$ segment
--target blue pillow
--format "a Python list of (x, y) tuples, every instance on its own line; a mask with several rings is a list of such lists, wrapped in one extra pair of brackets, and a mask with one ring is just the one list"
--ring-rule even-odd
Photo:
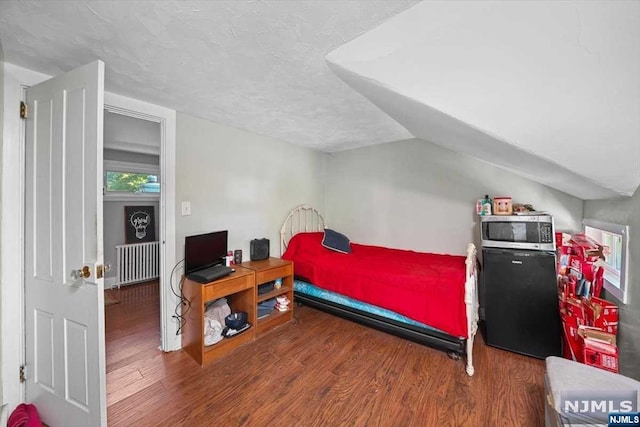
[(344, 235), (333, 230), (328, 228), (324, 230), (324, 235), (322, 243), (322, 246), (328, 249), (336, 251), (342, 253), (347, 254), (351, 252), (350, 243), (349, 239)]

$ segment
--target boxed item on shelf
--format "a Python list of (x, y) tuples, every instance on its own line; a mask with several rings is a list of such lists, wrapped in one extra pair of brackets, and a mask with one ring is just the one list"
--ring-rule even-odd
[(583, 354), (579, 339), (578, 338), (578, 327), (577, 318), (568, 314), (565, 310), (561, 311), (562, 328), (563, 332), (562, 336), (563, 344), (563, 357), (567, 359), (582, 362), (583, 360)]
[(569, 317), (575, 318), (578, 325), (586, 325), (586, 320), (583, 303), (582, 299), (580, 299), (573, 297), (567, 297), (565, 304), (566, 311)]
[(593, 327), (581, 326), (578, 329), (578, 335), (581, 340), (583, 363), (613, 372), (618, 373), (618, 349), (616, 345), (616, 336)]
[(568, 245), (571, 235), (567, 233), (563, 232), (555, 232), (554, 238), (555, 237), (556, 248), (559, 249), (563, 247), (564, 246)]
[(618, 320), (618, 305), (597, 297), (592, 297), (584, 302), (584, 311), (586, 315), (588, 325), (602, 330), (615, 335), (617, 334)]
[(565, 307), (566, 303), (567, 293), (568, 279), (564, 276), (558, 276), (558, 296), (559, 308), (561, 312)]
[(571, 236), (569, 244), (572, 248), (572, 252), (576, 255), (580, 256), (582, 260), (594, 262), (597, 261), (602, 255), (603, 247), (593, 239), (582, 233), (578, 233)]
[(563, 333), (563, 357), (572, 360), (602, 368), (617, 373), (617, 366), (618, 350), (616, 346), (616, 340), (618, 320), (618, 307), (614, 304), (596, 297), (589, 298), (591, 299), (567, 297), (564, 308), (560, 310)]

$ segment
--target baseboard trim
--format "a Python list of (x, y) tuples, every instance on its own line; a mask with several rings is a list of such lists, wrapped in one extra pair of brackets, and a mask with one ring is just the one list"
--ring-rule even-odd
[(111, 277), (109, 278), (105, 278), (104, 283), (104, 287), (105, 289), (109, 289), (116, 288), (117, 286), (117, 278), (115, 277)]

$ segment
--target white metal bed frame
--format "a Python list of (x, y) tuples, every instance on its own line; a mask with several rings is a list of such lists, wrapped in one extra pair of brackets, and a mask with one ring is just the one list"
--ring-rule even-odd
[[(473, 356), (473, 347), (474, 339), (478, 329), (479, 312), (476, 249), (474, 244), (470, 243), (467, 248), (466, 261), (466, 277), (464, 302), (466, 309), (468, 338), (466, 340), (440, 333), (408, 326), (401, 326), (400, 322), (386, 320), (377, 316), (368, 314), (328, 303), (324, 303), (311, 297), (306, 298), (296, 293), (297, 298), (303, 301), (338, 314), (360, 321), (374, 327), (378, 327), (388, 332), (395, 333), (420, 342), (441, 345), (457, 354), (466, 353), (466, 371), (469, 376), (474, 375)], [(300, 232), (307, 232), (322, 231), (328, 227), (321, 214), (314, 208), (308, 205), (302, 205), (293, 209), (286, 218), (281, 228), (280, 235), (280, 255), (284, 253), (292, 236)]]

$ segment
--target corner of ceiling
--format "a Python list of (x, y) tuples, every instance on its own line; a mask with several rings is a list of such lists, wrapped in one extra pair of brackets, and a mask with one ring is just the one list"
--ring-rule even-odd
[[(549, 123), (551, 133), (560, 125), (566, 131), (561, 135), (554, 136), (556, 140), (573, 137), (570, 144), (550, 144), (545, 132), (538, 132), (550, 115), (540, 114), (537, 121), (521, 115), (530, 113), (531, 109), (502, 108), (499, 97), (494, 100), (493, 116), (473, 114), (473, 110), (459, 104), (466, 99), (477, 106), (485, 104), (468, 93), (448, 96), (446, 91), (438, 93), (440, 102), (429, 102), (428, 88), (433, 89), (434, 85), (420, 85), (417, 70), (425, 67), (423, 75), (443, 79), (446, 87), (455, 87), (455, 81), (465, 75), (474, 74), (472, 68), (454, 76), (426, 72), (434, 67), (425, 52), (412, 50), (407, 47), (407, 29), (416, 24), (414, 15), (434, 11), (426, 7), (398, 15), (379, 27), (336, 49), (325, 56), (325, 61), (331, 70), (350, 87), (361, 94), (418, 138), (478, 159), (584, 200), (609, 199), (632, 196), (640, 184), (640, 164), (634, 172), (633, 158), (640, 159), (640, 146), (633, 147), (633, 136), (640, 124), (631, 111), (608, 123), (606, 117), (600, 117), (600, 123), (594, 123), (591, 115), (560, 108), (570, 120), (566, 123)], [(601, 135), (603, 139), (612, 139), (612, 156), (627, 156), (619, 167), (613, 166), (594, 175), (592, 165), (597, 165), (603, 155), (594, 147), (588, 149), (580, 138), (586, 126), (593, 129), (592, 135)], [(494, 114), (511, 115), (514, 123), (527, 123), (531, 131), (507, 132), (500, 126), (495, 125), (501, 121)], [(435, 35), (429, 46), (439, 52), (447, 49), (444, 31)], [(635, 129), (632, 122), (623, 130), (615, 129), (614, 123), (636, 120), (638, 125)], [(510, 88), (516, 89), (531, 82), (526, 80), (518, 81), (514, 73)], [(400, 73), (411, 64), (416, 68), (407, 73), (413, 81), (405, 81)], [(497, 98), (505, 93), (507, 103), (510, 95), (504, 91), (493, 92)], [(512, 9), (508, 11), (519, 16), (527, 11)], [(514, 46), (508, 44), (493, 46), (497, 50)], [(545, 109), (544, 104), (534, 104), (532, 108)], [(566, 164), (559, 162), (563, 157), (572, 160)], [(536, 47), (543, 51), (547, 48), (538, 43)], [(543, 96), (534, 101), (548, 101)], [(458, 38), (457, 43), (464, 43), (466, 39)], [(526, 141), (517, 139), (526, 135)], [(485, 122), (478, 117), (490, 118)], [(582, 147), (578, 154), (575, 147)], [(612, 108), (612, 114), (619, 110)]]
[(346, 83), (364, 96), (412, 133), (415, 137), (444, 147), (451, 150), (479, 159), (531, 180), (561, 191), (583, 200), (617, 198), (621, 196), (631, 196), (633, 192), (617, 191), (582, 174), (569, 169), (562, 165), (499, 138), (408, 96), (374, 79), (351, 71), (328, 56), (325, 59), (331, 70)]

